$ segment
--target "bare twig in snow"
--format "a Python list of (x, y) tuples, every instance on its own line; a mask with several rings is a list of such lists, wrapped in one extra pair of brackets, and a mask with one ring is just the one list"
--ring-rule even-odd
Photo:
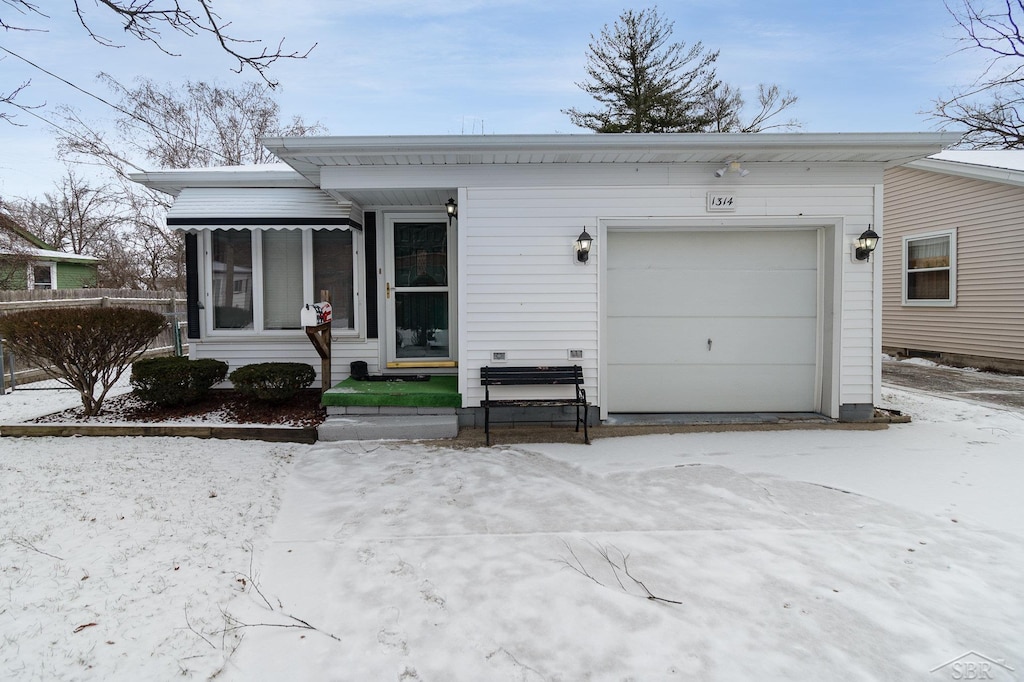
[(42, 550), (37, 547), (25, 538), (9, 537), (10, 541), (14, 544), (60, 561), (64, 561), (63, 558)]
[(223, 611), (222, 612), (225, 622), (231, 626), (225, 628), (225, 631), (235, 631), (243, 628), (256, 627), (267, 627), (293, 629), (300, 629), (314, 631), (340, 642), (342, 640), (335, 635), (324, 631), (316, 627), (301, 619), (282, 612), (284, 616), (296, 622), (292, 623), (268, 623), (264, 622), (254, 623), (247, 623)]
[(244, 587), (251, 586), (266, 606), (269, 611), (278, 613), (295, 622), (291, 623), (247, 623), (221, 609), (226, 625), (222, 633), (222, 637), (228, 633), (251, 627), (266, 627), (303, 629), (317, 632), (340, 642), (340, 638), (335, 635), (317, 628), (305, 620), (283, 611), (283, 606), (278, 601), (278, 609), (275, 608), (261, 590), (257, 579), (254, 575), (254, 550), (251, 543), (246, 543), (246, 547), (250, 553), (250, 559), (249, 572), (247, 576), (239, 574), (236, 580)]
[[(659, 596), (651, 592), (644, 582), (635, 576), (631, 571), (628, 565), (629, 555), (614, 546), (604, 546), (590, 543), (594, 550), (609, 567), (614, 578), (620, 589), (628, 594), (632, 594), (650, 600), (664, 603), (682, 605), (681, 601), (674, 600)], [(567, 542), (563, 541), (571, 558), (561, 558), (558, 562), (604, 587), (609, 587), (604, 583), (595, 577), (580, 558), (573, 547)], [(641, 590), (643, 594), (636, 594), (626, 586), (631, 583)], [(624, 582), (622, 576), (626, 578), (628, 582)]]

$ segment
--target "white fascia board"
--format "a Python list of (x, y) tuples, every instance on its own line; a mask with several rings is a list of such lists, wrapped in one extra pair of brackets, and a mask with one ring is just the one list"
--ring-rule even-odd
[(972, 179), (988, 181), (1017, 186), (1024, 186), (1024, 171), (972, 164), (950, 160), (924, 158), (905, 164), (909, 168)]
[(283, 162), (256, 166), (231, 166), (210, 168), (180, 169), (141, 172), (129, 174), (130, 180), (176, 197), (185, 187), (297, 187), (308, 188), (317, 186)]
[(711, 152), (721, 154), (723, 158), (740, 153), (823, 153), (830, 157), (818, 160), (831, 161), (853, 160), (853, 154), (869, 152), (879, 155), (875, 160), (902, 163), (931, 154), (958, 141), (961, 134), (945, 132), (920, 133), (817, 133), (621, 134), (442, 136), (367, 136), (285, 137), (263, 138), (262, 143), (286, 162), (293, 156), (306, 155), (328, 156), (332, 154), (359, 155), (381, 157), (416, 155), (424, 158), (424, 164), (448, 164), (444, 157), (461, 156), (457, 163), (473, 163), (490, 154), (515, 152), (554, 155), (558, 154)]

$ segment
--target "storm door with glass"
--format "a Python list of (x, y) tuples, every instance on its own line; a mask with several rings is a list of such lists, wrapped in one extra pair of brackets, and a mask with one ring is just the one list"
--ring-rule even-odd
[(388, 221), (388, 228), (385, 233), (387, 258), (385, 293), (387, 317), (387, 360), (389, 366), (442, 366), (450, 364), (453, 358), (451, 331), (451, 286), (452, 260), (450, 252), (451, 236), (448, 221), (408, 217), (396, 217)]

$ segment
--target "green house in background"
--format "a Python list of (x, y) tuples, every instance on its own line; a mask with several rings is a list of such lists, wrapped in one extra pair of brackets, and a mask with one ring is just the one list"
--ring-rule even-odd
[(99, 259), (89, 256), (58, 251), (19, 225), (9, 216), (0, 214), (0, 289), (14, 290), (49, 289), (71, 289), (96, 287)]

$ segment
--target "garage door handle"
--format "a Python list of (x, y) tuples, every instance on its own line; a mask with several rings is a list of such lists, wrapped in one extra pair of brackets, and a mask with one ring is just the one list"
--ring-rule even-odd
[(707, 341), (707, 346), (709, 353), (712, 349), (712, 340), (710, 337)]

